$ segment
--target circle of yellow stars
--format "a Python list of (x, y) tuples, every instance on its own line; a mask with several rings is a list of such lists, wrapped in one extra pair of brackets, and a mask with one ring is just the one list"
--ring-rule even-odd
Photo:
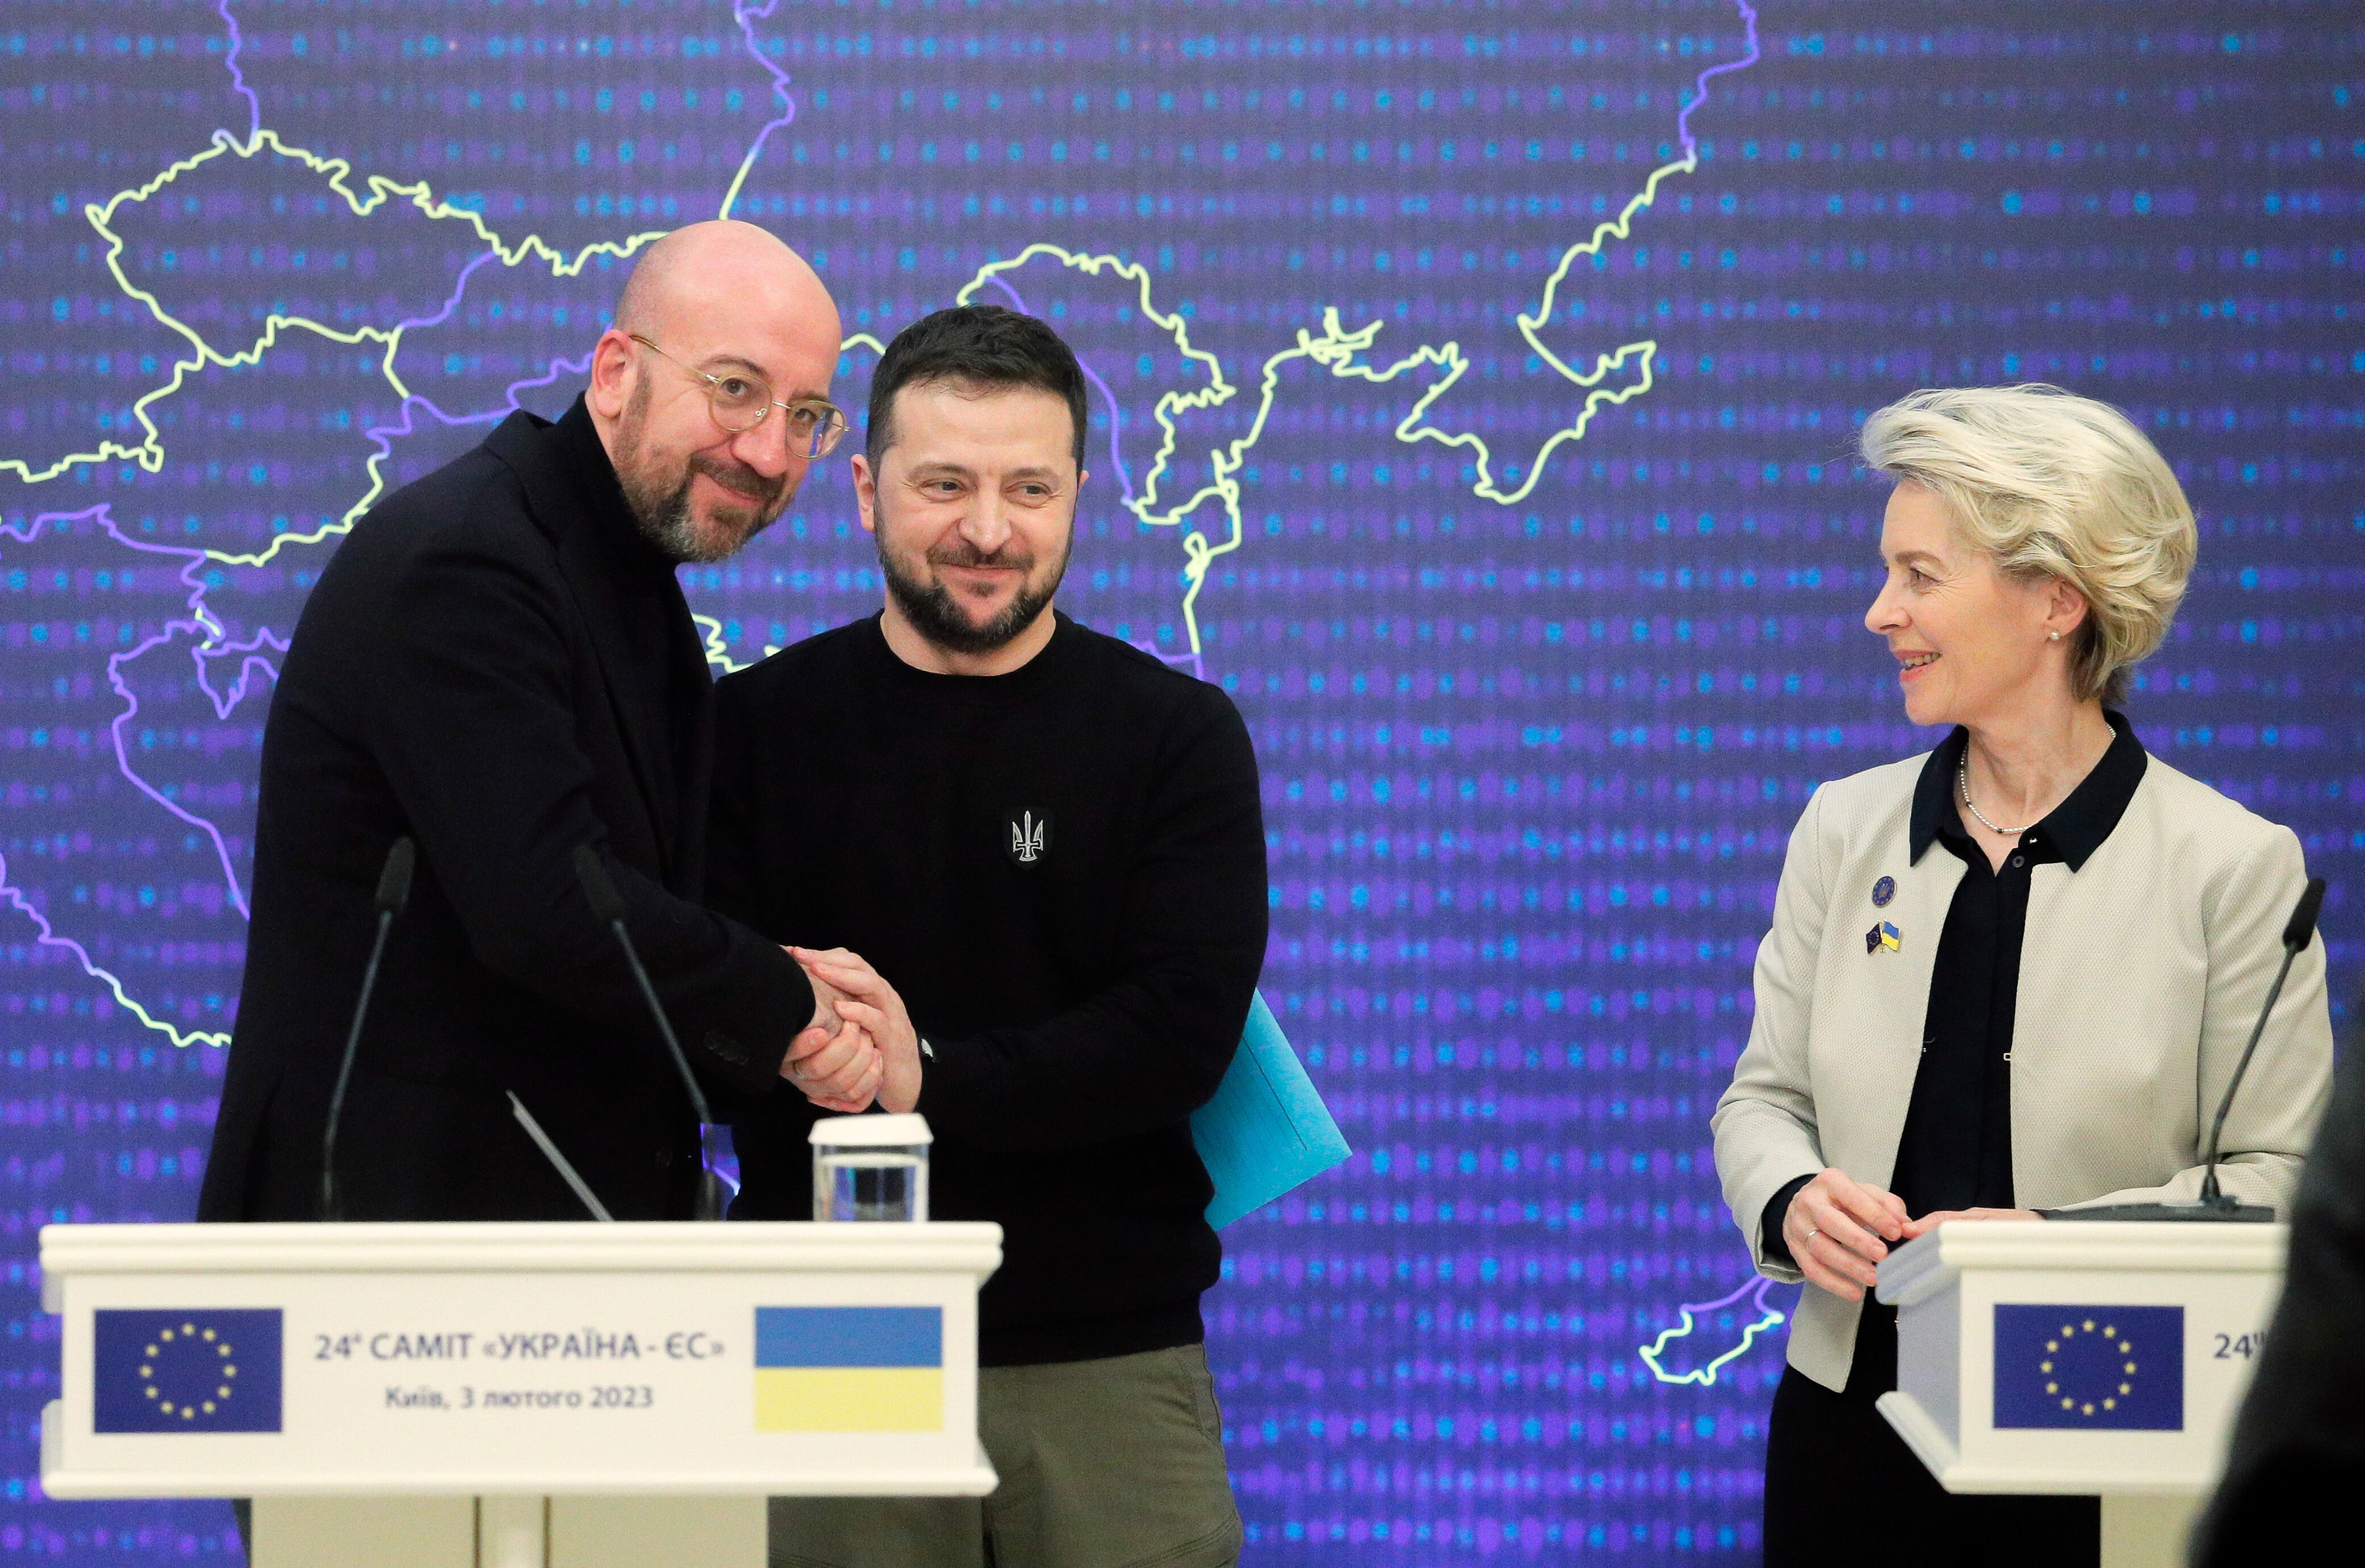
[[(179, 1329), (165, 1328), (145, 1349), (139, 1372), (146, 1397), (158, 1402), (161, 1412), (167, 1417), (177, 1415), (185, 1421), (194, 1421), (199, 1414), (211, 1415), (232, 1395), (231, 1383), (239, 1370), (230, 1360), (233, 1348), (220, 1340), (213, 1328), (199, 1330), (194, 1323), (185, 1322)], [(221, 1363), (214, 1396), (193, 1403), (163, 1398), (154, 1380), (154, 1365), (163, 1348), (178, 1339), (197, 1344), (200, 1349), (211, 1348)]]
[[(2063, 1324), (2057, 1338), (2047, 1339), (2045, 1349), (2048, 1356), (2059, 1353), (2063, 1344), (2081, 1332), (2101, 1337), (2105, 1342), (2116, 1340), (2115, 1348), (2121, 1356), (2132, 1358), (2132, 1341), (2119, 1338), (2114, 1326), (2105, 1324), (2100, 1327), (2090, 1317), (2079, 1325)], [(2114, 1409), (2118, 1396), (2125, 1396), (2133, 1391), (2131, 1382), (2122, 1381), (2117, 1384), (2116, 1394), (2097, 1401), (2081, 1401), (2061, 1394), (2057, 1382), (2049, 1381), (2045, 1384), (2046, 1394), (2059, 1397), (2060, 1408), (2089, 1416)], [(2137, 1363), (2130, 1358), (2122, 1362), (2123, 1374), (2129, 1379), (2137, 1372)], [(2052, 1359), (2039, 1362), (2040, 1372), (2050, 1376), (2055, 1369)]]

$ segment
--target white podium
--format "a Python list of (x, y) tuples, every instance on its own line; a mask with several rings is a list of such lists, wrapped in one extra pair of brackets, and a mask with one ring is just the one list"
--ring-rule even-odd
[(2191, 1515), (2222, 1470), (2227, 1439), (2280, 1288), (2288, 1229), (2257, 1223), (1952, 1222), (1889, 1256), (1879, 1267), (1877, 1297), (1899, 1307), (1899, 1389), (1881, 1397), (1879, 1410), (1949, 1492), (2101, 1495), (2103, 1568), (2180, 1563)]
[(759, 1568), (765, 1560), (764, 1498), (771, 1495), (985, 1495), (997, 1481), (976, 1438), (976, 1294), (1001, 1259), (1001, 1228), (990, 1224), (496, 1224), (47, 1226), (40, 1236), (45, 1307), (63, 1318), (62, 1394), (42, 1417), (43, 1487), (55, 1497), (253, 1497), (252, 1568)]

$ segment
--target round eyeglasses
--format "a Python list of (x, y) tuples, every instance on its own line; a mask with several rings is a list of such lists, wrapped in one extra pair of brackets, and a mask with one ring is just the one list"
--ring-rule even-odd
[(775, 407), (785, 411), (790, 446), (810, 459), (824, 456), (834, 449), (849, 428), (846, 414), (824, 399), (813, 398), (786, 402), (775, 400), (770, 385), (754, 372), (735, 370), (717, 375), (688, 365), (645, 337), (630, 333), (631, 339), (703, 382), (712, 417), (721, 428), (738, 434), (757, 427)]

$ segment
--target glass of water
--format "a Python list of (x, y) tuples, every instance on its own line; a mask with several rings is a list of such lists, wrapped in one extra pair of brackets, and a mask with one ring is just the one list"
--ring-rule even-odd
[(917, 1114), (859, 1114), (824, 1117), (814, 1125), (809, 1138), (813, 1152), (813, 1218), (816, 1221), (925, 1221), (928, 1217), (928, 1165), (932, 1135), (924, 1117)]

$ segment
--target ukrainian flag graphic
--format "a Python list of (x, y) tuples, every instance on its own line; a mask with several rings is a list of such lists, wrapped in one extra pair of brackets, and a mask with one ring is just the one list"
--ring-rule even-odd
[(793, 1432), (937, 1431), (944, 1426), (943, 1315), (939, 1306), (758, 1306), (756, 1310), (756, 1429)]

